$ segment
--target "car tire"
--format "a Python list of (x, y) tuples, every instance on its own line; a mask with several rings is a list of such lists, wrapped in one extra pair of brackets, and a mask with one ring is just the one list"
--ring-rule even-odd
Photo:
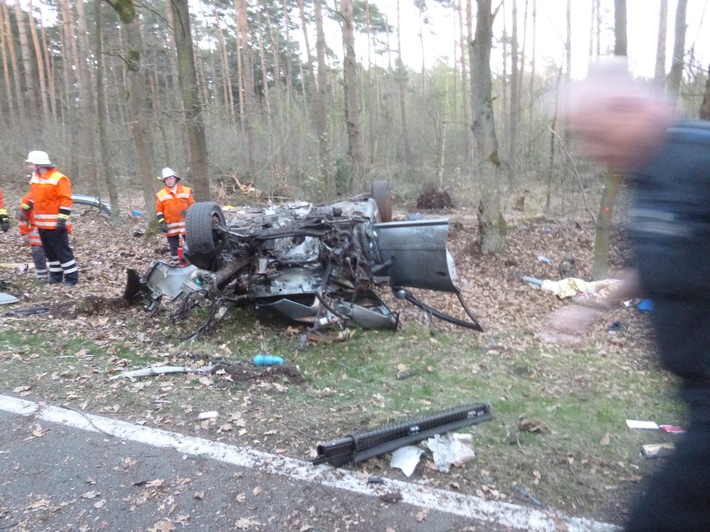
[(187, 248), (186, 258), (199, 269), (213, 270), (217, 269), (217, 259), (223, 246), (224, 239), (217, 227), (225, 225), (225, 218), (221, 208), (216, 202), (197, 202), (190, 206), (186, 215), (185, 225)]
[(381, 222), (388, 222), (392, 221), (393, 199), (389, 182), (385, 180), (377, 180), (372, 182), (371, 189), (371, 195), (377, 206), (379, 213)]

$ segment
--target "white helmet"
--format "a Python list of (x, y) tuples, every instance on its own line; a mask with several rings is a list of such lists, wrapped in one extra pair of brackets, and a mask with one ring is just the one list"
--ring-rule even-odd
[(31, 151), (28, 156), (25, 162), (40, 166), (51, 167), (55, 166), (51, 162), (49, 158), (47, 153), (43, 151)]
[(176, 172), (175, 172), (171, 169), (172, 168), (166, 167), (162, 169), (161, 174), (161, 180), (165, 180), (168, 177), (174, 177), (178, 180), (180, 179)]

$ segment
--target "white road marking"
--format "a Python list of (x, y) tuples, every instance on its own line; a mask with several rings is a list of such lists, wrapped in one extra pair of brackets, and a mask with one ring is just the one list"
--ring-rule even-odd
[(391, 479), (387, 479), (385, 485), (366, 484), (367, 477), (355, 471), (334, 468), (327, 465), (314, 466), (305, 461), (162, 430), (24, 400), (0, 394), (0, 410), (49, 422), (93, 432), (102, 432), (121, 439), (157, 447), (172, 449), (183, 454), (208, 458), (265, 473), (375, 497), (395, 490), (401, 493), (403, 502), (416, 506), (444, 512), (463, 517), (527, 531), (553, 532), (560, 530), (584, 532), (618, 531), (620, 528), (610, 524), (548, 512), (503, 502), (487, 501), (477, 497)]

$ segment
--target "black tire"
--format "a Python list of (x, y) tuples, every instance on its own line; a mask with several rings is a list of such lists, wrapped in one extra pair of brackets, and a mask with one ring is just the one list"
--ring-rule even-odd
[(190, 206), (186, 214), (185, 237), (188, 249), (186, 257), (189, 261), (200, 269), (213, 270), (217, 269), (217, 259), (224, 245), (224, 238), (218, 227), (226, 225), (222, 208), (216, 202), (197, 202)]
[(377, 206), (380, 216), (380, 222), (388, 222), (392, 221), (392, 216), (393, 200), (390, 186), (388, 181), (384, 180), (377, 180), (372, 182), (371, 189), (372, 198), (373, 198)]

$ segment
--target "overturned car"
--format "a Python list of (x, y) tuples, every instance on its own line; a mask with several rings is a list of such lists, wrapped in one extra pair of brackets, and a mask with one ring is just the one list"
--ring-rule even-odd
[[(129, 271), (128, 299), (142, 298), (149, 308), (155, 310), (164, 295), (173, 299), (173, 319), (180, 319), (197, 306), (209, 308), (207, 320), (192, 336), (206, 332), (224, 318), (230, 308), (248, 305), (276, 310), (293, 320), (310, 324), (313, 328), (354, 323), (364, 328), (398, 328), (398, 314), (392, 312), (377, 294), (378, 289), (389, 287), (397, 298), (406, 300), (445, 321), (474, 330), (482, 330), (478, 320), (468, 308), (454, 282), (456, 278), (455, 265), (446, 245), (449, 224), (447, 219), (391, 222), (392, 202), (387, 182), (374, 182), (371, 194), (327, 205), (298, 202), (252, 210), (233, 216), (214, 202), (199, 202), (192, 205), (186, 215), (186, 247), (183, 254), (190, 264), (182, 267), (171, 267), (163, 261), (153, 261), (143, 276)], [(448, 315), (421, 302), (407, 288), (428, 289), (456, 294), (469, 319), (463, 320)]]

